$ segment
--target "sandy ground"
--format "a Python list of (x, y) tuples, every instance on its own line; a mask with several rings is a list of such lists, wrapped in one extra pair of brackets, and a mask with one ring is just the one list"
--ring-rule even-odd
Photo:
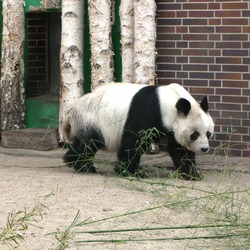
[[(0, 232), (6, 229), (7, 217), (19, 213), (16, 218), (22, 217), (26, 213), (33, 212), (27, 224), (28, 228), (20, 231), (20, 227), (16, 232), (23, 236), (24, 240), (18, 240), (19, 246), (10, 240), (2, 242), (0, 237), (0, 249), (11, 249), (17, 245), (17, 249), (63, 249), (53, 233), (66, 231), (79, 211), (78, 222), (86, 221), (81, 226), (70, 228), (71, 238), (67, 249), (134, 249), (239, 249), (219, 240), (191, 240), (187, 238), (199, 235), (213, 235), (216, 231), (200, 230), (165, 229), (148, 231), (130, 231), (117, 233), (105, 232), (97, 234), (88, 233), (82, 231), (168, 227), (184, 225), (210, 224), (220, 220), (225, 214), (225, 209), (230, 202), (232, 208), (232, 196), (237, 194), (237, 205), (240, 209), (230, 211), (236, 216), (241, 215), (249, 224), (250, 190), (250, 167), (249, 158), (232, 158), (204, 156), (198, 158), (198, 164), (204, 176), (204, 180), (196, 182), (177, 179), (171, 176), (171, 168), (172, 164), (168, 156), (163, 153), (143, 158), (142, 165), (150, 169), (151, 176), (142, 180), (120, 178), (112, 174), (112, 165), (108, 162), (114, 160), (114, 156), (102, 153), (98, 155), (98, 174), (78, 174), (62, 164), (61, 157), (64, 150), (58, 150), (51, 152), (43, 152), (0, 149)], [(130, 241), (106, 243), (100, 242), (77, 243), (77, 241), (88, 240), (115, 240), (113, 239), (130, 240)], [(217, 199), (217, 193), (229, 194), (223, 200)], [(212, 207), (210, 197), (215, 197), (216, 202)], [(188, 237), (181, 241), (179, 237)], [(233, 189), (236, 193), (230, 193)], [(240, 242), (240, 238), (235, 241)]]

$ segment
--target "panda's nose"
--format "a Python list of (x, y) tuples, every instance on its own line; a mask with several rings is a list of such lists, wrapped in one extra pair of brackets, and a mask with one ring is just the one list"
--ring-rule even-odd
[(201, 151), (205, 153), (209, 151), (209, 148), (201, 148)]

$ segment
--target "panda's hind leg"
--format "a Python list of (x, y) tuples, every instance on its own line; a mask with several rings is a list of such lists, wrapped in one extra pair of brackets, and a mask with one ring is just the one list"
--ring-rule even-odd
[(204, 179), (202, 175), (199, 171), (196, 166), (195, 155), (195, 153), (186, 149), (186, 148), (177, 143), (174, 137), (174, 135), (169, 135), (168, 137), (167, 150), (169, 154), (173, 161), (174, 165), (178, 171), (178, 172), (183, 179), (188, 180), (199, 180)]
[(96, 170), (93, 164), (94, 164), (94, 157), (96, 153), (100, 148), (104, 147), (104, 141), (103, 137), (101, 133), (95, 130), (89, 130), (87, 133), (83, 131), (78, 132), (74, 137), (71, 144), (68, 145), (68, 150), (64, 156), (64, 162), (71, 167), (73, 167), (77, 172), (94, 173), (96, 172)]

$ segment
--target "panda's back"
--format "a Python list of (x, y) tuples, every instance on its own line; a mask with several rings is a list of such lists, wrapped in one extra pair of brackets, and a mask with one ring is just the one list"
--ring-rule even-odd
[[(147, 85), (119, 83), (114, 84), (110, 84), (105, 87), (105, 91), (103, 92), (103, 96), (100, 102), (98, 115), (99, 115), (97, 124), (100, 126), (102, 134), (105, 139), (105, 143), (108, 151), (115, 151), (119, 148), (125, 124), (127, 120), (132, 101), (135, 97), (146, 102), (151, 102), (147, 99), (149, 98), (145, 91), (141, 91), (143, 88), (150, 87)], [(157, 87), (156, 94), (157, 92), (157, 98), (160, 107), (160, 111), (155, 110), (156, 113), (161, 112), (161, 117), (163, 124), (165, 128), (171, 130), (172, 127), (176, 119), (177, 114), (175, 106), (178, 99), (182, 97), (186, 98), (192, 102), (195, 101), (192, 97), (183, 87), (178, 84), (173, 83), (169, 85)], [(146, 107), (140, 100), (138, 106), (139, 105), (142, 105)], [(134, 109), (140, 108), (142, 107), (133, 106)], [(153, 91), (156, 89), (149, 88)], [(139, 116), (134, 119), (139, 119)]]
[(94, 129), (101, 132), (105, 141), (106, 149), (112, 152), (116, 151), (119, 147), (123, 131), (123, 128), (126, 121), (131, 101), (134, 95), (142, 88), (146, 86), (146, 85), (120, 83), (112, 83), (99, 86), (90, 93), (83, 96), (78, 100), (68, 114), (68, 120), (70, 120), (71, 132), (71, 136), (80, 133), (87, 133), (89, 130)]
[(135, 94), (141, 89), (147, 85), (131, 84), (121, 83), (112, 84), (108, 85), (106, 89), (100, 102), (98, 116), (99, 114), (98, 121), (98, 125), (100, 126), (105, 142), (108, 151), (115, 152), (119, 147), (123, 132), (124, 125), (126, 121), (128, 114), (129, 108), (132, 100)]

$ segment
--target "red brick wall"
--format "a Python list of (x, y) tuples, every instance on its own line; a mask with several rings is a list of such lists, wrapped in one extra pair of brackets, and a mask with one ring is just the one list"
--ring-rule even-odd
[[(209, 98), (211, 114), (215, 120), (216, 126), (215, 130), (216, 132), (212, 142), (212, 147), (226, 148), (230, 142), (231, 155), (238, 156), (245, 156), (250, 157), (250, 76), (249, 68), (250, 60), (250, 1), (240, 0), (233, 0), (229, 1), (221, 0), (157, 0), (157, 49), (158, 53), (157, 64), (158, 83), (159, 85), (177, 82), (186, 87), (197, 100), (201, 100), (203, 95), (207, 94)], [(229, 136), (232, 127), (234, 132)]]

